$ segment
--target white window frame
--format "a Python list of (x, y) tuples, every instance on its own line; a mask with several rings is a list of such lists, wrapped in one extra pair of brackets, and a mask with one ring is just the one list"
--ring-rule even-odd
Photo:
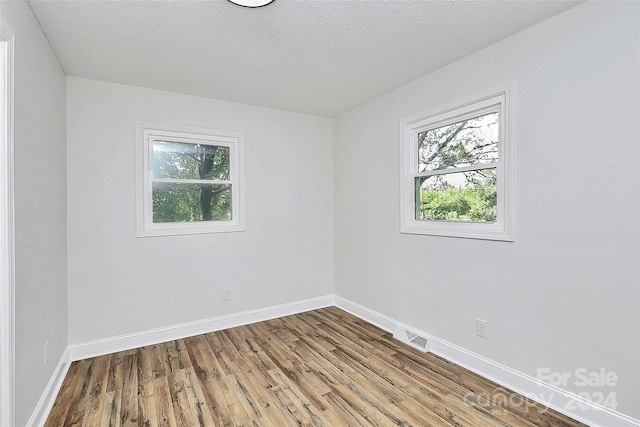
[[(244, 133), (240, 132), (136, 121), (136, 155), (137, 178), (137, 237), (163, 236), (245, 231), (244, 190)], [(231, 208), (232, 216), (231, 220), (220, 220), (191, 222), (153, 223), (152, 186), (154, 182), (167, 181), (153, 177), (152, 168), (152, 159), (153, 141), (158, 139), (196, 144), (197, 143), (229, 147), (230, 175), (229, 180), (222, 181), (216, 180), (207, 181), (213, 184), (231, 184)], [(193, 180), (179, 180), (188, 184)]]
[[(515, 80), (478, 94), (410, 116), (401, 120), (401, 178), (400, 199), (401, 233), (493, 240), (514, 241), (514, 147), (515, 125)], [(499, 129), (498, 162), (494, 164), (497, 174), (497, 217), (495, 222), (472, 222), (421, 220), (416, 219), (416, 201), (415, 178), (424, 174), (418, 172), (418, 137), (419, 133), (483, 115), (492, 112), (499, 112)], [(450, 171), (457, 172), (457, 168)]]

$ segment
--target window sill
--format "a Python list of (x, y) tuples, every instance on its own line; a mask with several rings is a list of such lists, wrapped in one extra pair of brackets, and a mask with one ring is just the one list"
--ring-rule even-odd
[(184, 235), (209, 234), (217, 233), (238, 232), (244, 232), (245, 228), (244, 224), (240, 224), (236, 222), (224, 221), (214, 222), (201, 224), (181, 223), (177, 225), (173, 223), (161, 224), (157, 224), (144, 228), (138, 228), (137, 235), (138, 238)]
[(512, 230), (505, 229), (504, 224), (496, 223), (487, 224), (469, 223), (457, 223), (442, 221), (413, 221), (402, 225), (400, 232), (404, 234), (414, 234), (473, 239), (490, 240), (510, 242), (514, 241)]

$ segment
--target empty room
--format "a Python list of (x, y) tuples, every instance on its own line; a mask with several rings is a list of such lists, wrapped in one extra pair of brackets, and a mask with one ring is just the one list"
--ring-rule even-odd
[(640, 427), (640, 1), (175, 0), (0, 0), (1, 115), (0, 186), (0, 426), (567, 426)]

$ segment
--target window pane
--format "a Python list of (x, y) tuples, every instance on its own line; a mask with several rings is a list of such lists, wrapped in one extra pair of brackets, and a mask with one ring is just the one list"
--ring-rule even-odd
[(418, 168), (419, 172), (467, 166), (475, 164), (498, 162), (498, 135), (499, 131), (498, 112), (489, 114), (419, 133), (418, 138)]
[(231, 220), (231, 184), (192, 184), (170, 183), (153, 183), (153, 223), (180, 222), (217, 221)]
[(463, 221), (470, 222), (496, 222), (497, 213), (496, 168), (477, 170), (478, 171), (461, 172), (425, 177), (419, 177), (415, 179), (416, 200), (416, 220), (423, 220)]
[(155, 140), (153, 144), (153, 157), (152, 161), (153, 177), (158, 178), (187, 179), (211, 179), (228, 180), (230, 170), (229, 147)]

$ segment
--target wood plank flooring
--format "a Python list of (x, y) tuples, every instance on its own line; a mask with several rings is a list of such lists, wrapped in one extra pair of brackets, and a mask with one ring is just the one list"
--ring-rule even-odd
[(331, 307), (282, 318), (79, 361), (72, 364), (46, 423), (47, 427), (70, 426), (258, 426), (273, 427), (298, 426), (452, 426), (470, 427), (491, 426), (577, 426), (581, 424), (513, 393), (456, 365), (429, 353), (424, 354), (396, 341), (387, 333), (335, 307)]

